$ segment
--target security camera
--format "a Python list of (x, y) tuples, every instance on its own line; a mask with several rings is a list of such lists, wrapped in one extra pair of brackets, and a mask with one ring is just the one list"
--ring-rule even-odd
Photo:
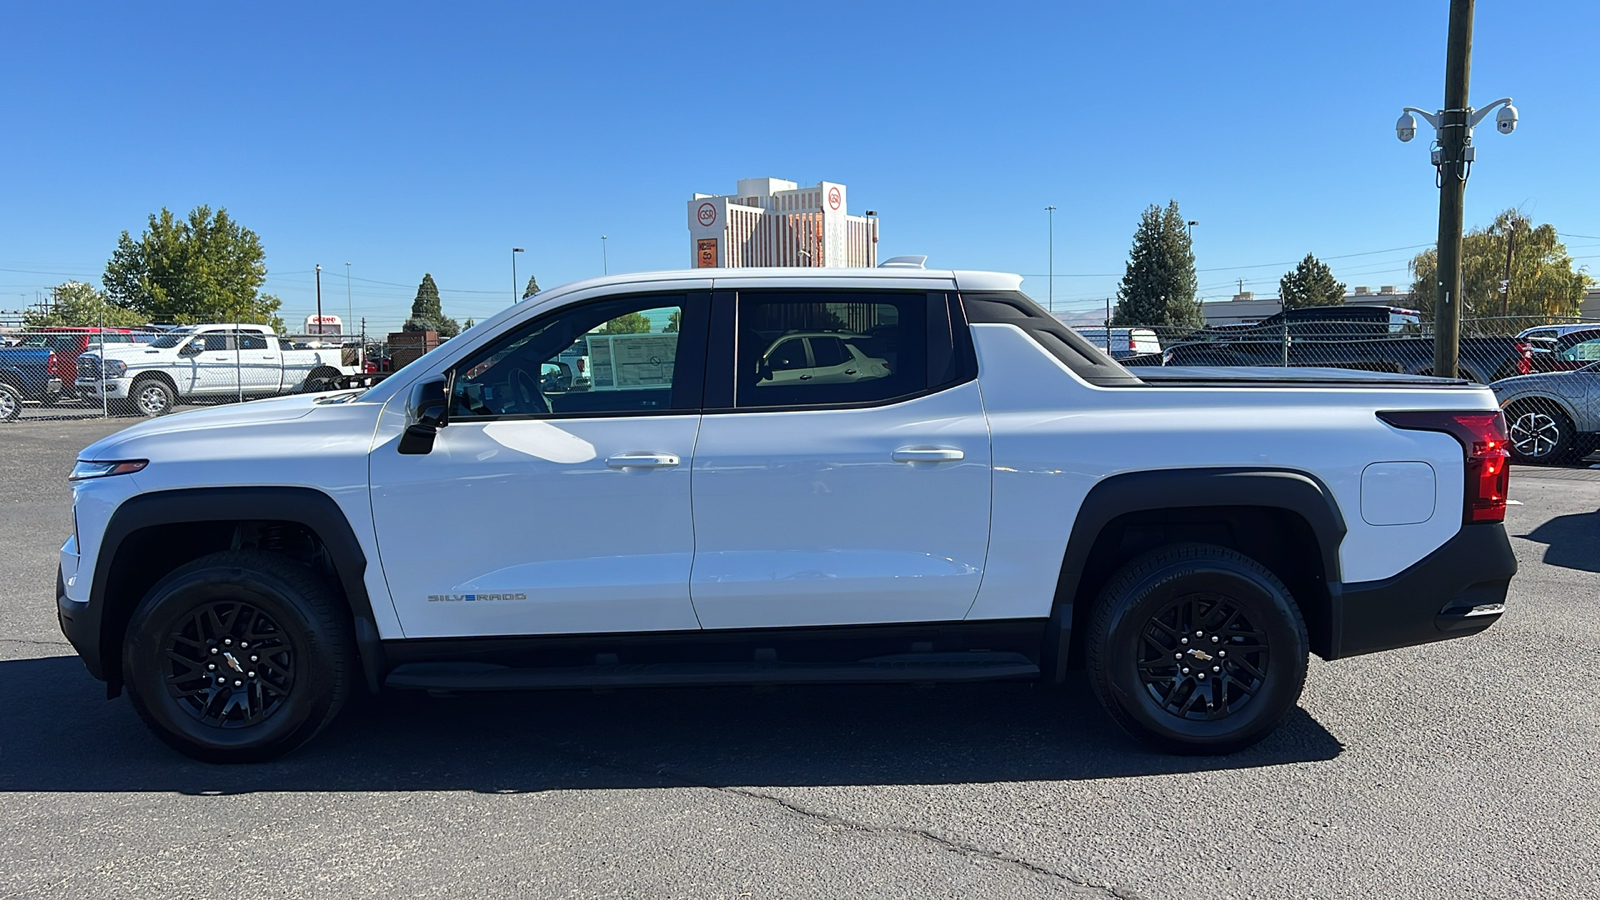
[(1498, 131), (1503, 134), (1508, 134), (1514, 131), (1518, 122), (1518, 113), (1515, 107), (1508, 103), (1499, 110), (1496, 116), (1496, 126)]
[[(1409, 142), (1415, 137), (1417, 126), (1417, 120), (1410, 112), (1402, 114), (1396, 125), (1397, 136), (1401, 142)], [(1514, 125), (1514, 113), (1513, 115), (1513, 127)]]

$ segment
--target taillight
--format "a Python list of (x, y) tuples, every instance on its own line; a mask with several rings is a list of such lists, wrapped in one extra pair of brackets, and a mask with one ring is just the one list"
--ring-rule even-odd
[(576, 360), (577, 370), (578, 374), (580, 375), (584, 374), (586, 366), (586, 360), (581, 357)]
[(1378, 412), (1379, 418), (1396, 428), (1445, 432), (1457, 438), (1465, 450), (1465, 522), (1503, 522), (1506, 512), (1509, 475), (1508, 437), (1503, 415), (1499, 412), (1421, 411)]

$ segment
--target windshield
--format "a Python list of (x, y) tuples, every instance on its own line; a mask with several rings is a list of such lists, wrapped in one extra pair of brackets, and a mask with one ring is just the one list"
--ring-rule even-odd
[(152, 341), (149, 346), (158, 349), (170, 349), (178, 346), (193, 333), (188, 330), (179, 330), (166, 333)]

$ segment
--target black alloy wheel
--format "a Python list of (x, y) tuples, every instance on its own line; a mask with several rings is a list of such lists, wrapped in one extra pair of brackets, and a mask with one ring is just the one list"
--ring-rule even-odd
[(1147, 695), (1169, 713), (1180, 718), (1202, 721), (1213, 721), (1238, 713), (1261, 692), (1268, 676), (1270, 653), (1265, 633), (1256, 629), (1237, 602), (1217, 593), (1198, 593), (1181, 596), (1150, 617), (1143, 628), (1137, 667)]
[(169, 695), (179, 701), (178, 705), (201, 722), (219, 728), (249, 727), (280, 710), (294, 689), (296, 654), (288, 636), (268, 614), (247, 603), (215, 600), (200, 607), (168, 634), (166, 654), (168, 670), (165, 680)]
[(1129, 733), (1166, 751), (1188, 754), (1227, 754), (1255, 743), (1273, 731), (1295, 706), (1305, 680), (1309, 642), (1303, 618), (1290, 592), (1273, 572), (1241, 553), (1211, 544), (1179, 544), (1160, 548), (1128, 562), (1108, 580), (1089, 619), (1084, 645), (1091, 688), (1110, 716)]
[(180, 752), (208, 762), (253, 762), (275, 758), (307, 742), (333, 719), (352, 690), (358, 671), (348, 609), (325, 578), (307, 566), (276, 553), (240, 549), (212, 554), (179, 567), (152, 587), (129, 621), (122, 651), (122, 678), (135, 709), (157, 736)]

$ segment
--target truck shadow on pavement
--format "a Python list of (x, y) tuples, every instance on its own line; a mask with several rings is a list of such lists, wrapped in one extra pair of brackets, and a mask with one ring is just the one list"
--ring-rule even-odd
[(1530, 532), (1516, 537), (1547, 545), (1543, 560), (1545, 564), (1583, 571), (1600, 572), (1600, 554), (1596, 554), (1595, 548), (1600, 546), (1600, 510), (1590, 513), (1570, 514), (1553, 518), (1541, 524)]
[(295, 791), (402, 791), (463, 790), (488, 793), (627, 788), (932, 784), (1095, 779), (1258, 767), (1333, 759), (1343, 746), (1308, 714), (1297, 708), (1279, 730), (1254, 748), (1226, 757), (1173, 757), (1147, 750), (1107, 721), (1078, 676), (1060, 693), (1020, 684), (913, 687), (807, 687), (768, 692), (731, 688), (466, 695), (440, 698), (392, 692), (380, 699), (362, 698), (311, 744), (279, 761), (244, 767), (197, 763), (168, 749), (146, 730), (125, 698), (109, 702), (75, 656), (0, 661), (0, 792), (95, 792), (150, 791), (208, 794)]

